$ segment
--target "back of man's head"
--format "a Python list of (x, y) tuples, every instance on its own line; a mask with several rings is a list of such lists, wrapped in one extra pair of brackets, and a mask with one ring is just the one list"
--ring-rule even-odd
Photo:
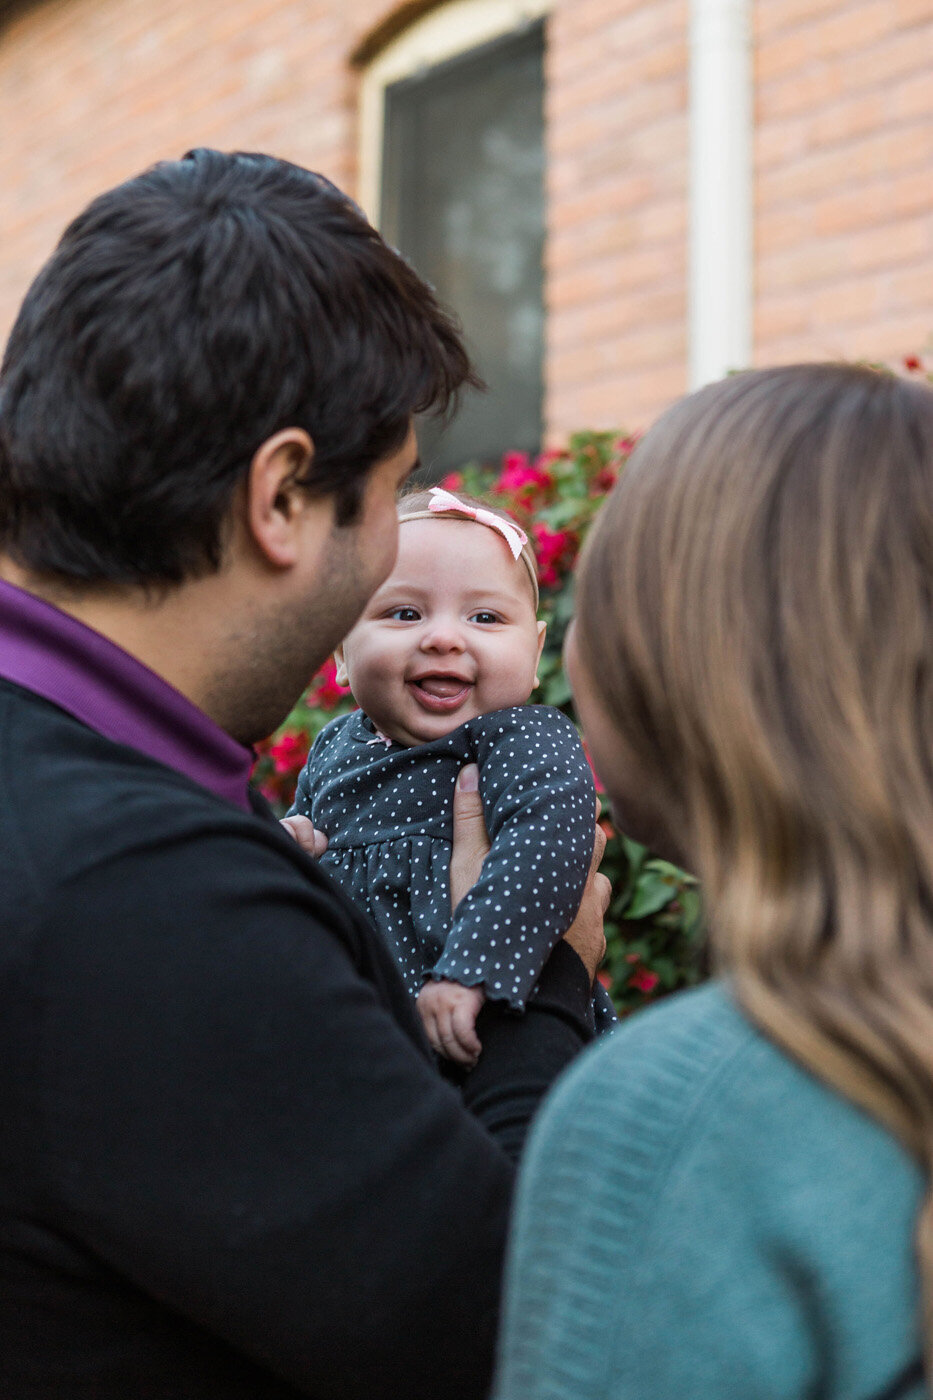
[(475, 382), (455, 321), (403, 259), (386, 245), (351, 201), (322, 177), (271, 156), (196, 150), (178, 162), (165, 162), (99, 197), (72, 223), (28, 292), (10, 337), (0, 372), (0, 549), (28, 572), (73, 583), (172, 584), (218, 567), (232, 495), (261, 443), (283, 427), (303, 427), (315, 445), (307, 489), (336, 497), (338, 525), (353, 520), (370, 466), (402, 447), (412, 413), (447, 410), (461, 385)]

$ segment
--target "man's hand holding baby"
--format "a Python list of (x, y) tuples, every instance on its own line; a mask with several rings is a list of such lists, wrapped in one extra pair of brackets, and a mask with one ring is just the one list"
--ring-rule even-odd
[(430, 1042), (436, 1053), (466, 1066), (473, 1066), (479, 1057), (482, 1047), (475, 1030), (476, 1019), (486, 998), (482, 986), (466, 986), (447, 980), (426, 982), (417, 999), (417, 1007)]
[(303, 850), (312, 857), (319, 858), (326, 850), (328, 846), (328, 838), (323, 832), (316, 829), (308, 817), (295, 814), (281, 819), (281, 824)]

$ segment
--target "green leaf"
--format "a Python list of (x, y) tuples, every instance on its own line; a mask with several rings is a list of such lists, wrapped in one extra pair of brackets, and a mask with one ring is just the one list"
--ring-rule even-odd
[(565, 674), (561, 671), (550, 677), (542, 687), (546, 703), (559, 709), (571, 700), (571, 690)]
[(695, 877), (691, 876), (675, 865), (659, 857), (652, 857), (646, 864), (646, 868), (658, 874), (671, 880), (674, 885), (696, 883)]
[(644, 918), (661, 910), (671, 901), (676, 892), (667, 877), (662, 877), (653, 872), (643, 873), (638, 879), (632, 899), (626, 911), (626, 917), (633, 920)]
[(692, 940), (701, 937), (704, 931), (702, 917), (702, 903), (701, 894), (697, 888), (683, 890), (680, 896), (682, 907), (681, 924), (685, 937)]
[(586, 505), (586, 498), (584, 494), (579, 497), (565, 497), (555, 504), (540, 512), (539, 517), (549, 528), (556, 531), (565, 530), (577, 525), (581, 512), (585, 511)]
[(647, 853), (646, 847), (628, 837), (622, 833), (618, 835), (631, 868), (638, 871), (644, 863)]

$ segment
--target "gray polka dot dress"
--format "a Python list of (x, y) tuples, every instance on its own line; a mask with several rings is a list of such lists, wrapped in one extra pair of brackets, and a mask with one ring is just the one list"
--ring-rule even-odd
[[(322, 864), (375, 923), (395, 956), (409, 990), (416, 996), (427, 977), (483, 986), (486, 996), (522, 1010), (552, 947), (568, 928), (578, 909), (593, 849), (595, 796), (591, 773), (576, 728), (562, 712), (540, 704), (495, 711), (472, 719), (442, 738), (409, 749), (377, 737), (371, 721), (359, 710), (331, 722), (317, 737), (300, 778), (291, 814), (306, 815), (330, 840)], [(449, 885), (453, 794), (458, 772), (465, 763), (478, 763), (484, 811), (492, 844), (480, 878), (451, 917)], [(608, 1029), (616, 1020), (608, 994), (598, 985), (594, 1004), (598, 1030)]]

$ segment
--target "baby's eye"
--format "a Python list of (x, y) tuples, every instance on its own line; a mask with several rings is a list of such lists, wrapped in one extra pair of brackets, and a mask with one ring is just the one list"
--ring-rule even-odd
[(420, 614), (417, 609), (411, 606), (406, 605), (395, 608), (386, 614), (386, 618), (403, 622), (413, 622), (419, 620)]
[(502, 620), (498, 614), (489, 610), (479, 610), (470, 616), (470, 621), (479, 623), (485, 625), (489, 625), (498, 623)]

